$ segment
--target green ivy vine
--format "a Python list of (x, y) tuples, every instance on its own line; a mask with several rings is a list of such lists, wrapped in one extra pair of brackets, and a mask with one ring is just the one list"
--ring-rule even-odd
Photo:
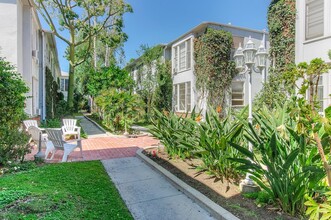
[(262, 91), (258, 94), (254, 101), (256, 106), (266, 105), (270, 108), (274, 108), (277, 103), (281, 103), (289, 94), (293, 93), (293, 86), (285, 83), (283, 75), (287, 72), (288, 67), (295, 64), (295, 27), (296, 17), (295, 0), (272, 0), (268, 9), (268, 23), (270, 47), (269, 54), (271, 61), (271, 66), (269, 69), (268, 81), (264, 85)]
[(194, 47), (195, 65), (196, 87), (204, 94), (208, 94), (208, 104), (214, 107), (221, 106), (224, 104), (226, 94), (229, 89), (232, 79), (237, 73), (234, 62), (231, 59), (231, 51), (233, 44), (233, 38), (231, 33), (227, 31), (208, 28), (205, 34), (195, 39)]
[(45, 71), (46, 83), (45, 87), (46, 95), (46, 118), (48, 119), (52, 119), (64, 115), (67, 110), (66, 107), (66, 103), (63, 99), (63, 94), (60, 92), (59, 94), (58, 91), (59, 87), (57, 82), (55, 81), (51, 71), (47, 66)]

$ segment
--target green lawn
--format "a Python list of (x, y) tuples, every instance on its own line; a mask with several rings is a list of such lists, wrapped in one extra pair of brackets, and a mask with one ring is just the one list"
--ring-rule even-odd
[(54, 164), (50, 164), (31, 170), (15, 174), (10, 174), (0, 177), (0, 219), (99, 219), (133, 219), (127, 208), (114, 185), (109, 178), (100, 161), (92, 161), (90, 162), (81, 162)]

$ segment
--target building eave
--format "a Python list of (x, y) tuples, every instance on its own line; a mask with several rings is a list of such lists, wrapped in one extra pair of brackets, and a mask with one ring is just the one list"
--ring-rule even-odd
[(224, 27), (232, 28), (240, 30), (253, 32), (263, 34), (263, 33), (267, 35), (268, 35), (268, 32), (261, 30), (255, 30), (253, 29), (236, 26), (231, 25), (229, 24), (225, 24), (214, 22), (202, 22), (202, 23), (196, 26), (187, 32), (183, 34), (179, 37), (167, 44), (167, 47), (172, 45), (178, 41), (190, 35), (190, 34), (194, 34), (199, 33), (205, 30), (208, 26), (213, 25)]

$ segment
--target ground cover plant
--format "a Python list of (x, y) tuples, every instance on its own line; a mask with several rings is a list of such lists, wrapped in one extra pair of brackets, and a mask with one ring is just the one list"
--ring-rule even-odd
[(60, 164), (50, 164), (24, 172), (13, 174), (8, 174), (0, 178), (0, 219), (117, 219), (133, 219), (114, 185), (110, 180), (100, 161), (92, 161), (90, 162), (64, 163)]

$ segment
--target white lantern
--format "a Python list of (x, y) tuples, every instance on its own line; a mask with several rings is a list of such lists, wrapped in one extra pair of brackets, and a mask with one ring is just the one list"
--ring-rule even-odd
[(244, 50), (243, 49), (243, 53), (245, 58), (245, 63), (249, 68), (254, 64), (254, 60), (256, 52), (257, 51), (253, 42), (251, 39), (251, 37), (249, 37), (249, 39)]
[(236, 69), (241, 72), (242, 70), (243, 72), (245, 64), (244, 61), (244, 57), (243, 50), (241, 46), (241, 42), (239, 45), (239, 46), (234, 55), (234, 60), (236, 65)]
[(263, 44), (263, 42), (261, 42), (261, 44), (258, 49), (256, 55), (256, 67), (257, 67), (261, 70), (263, 70), (266, 66), (267, 51), (266, 50)]

